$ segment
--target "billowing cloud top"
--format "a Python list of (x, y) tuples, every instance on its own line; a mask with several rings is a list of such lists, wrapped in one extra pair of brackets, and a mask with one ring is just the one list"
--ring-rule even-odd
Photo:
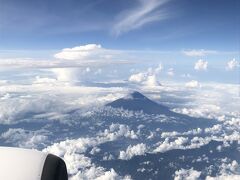
[(58, 59), (75, 60), (79, 60), (88, 58), (94, 56), (92, 55), (96, 55), (104, 50), (102, 48), (100, 44), (86, 44), (88, 45), (79, 46), (71, 48), (66, 48), (61, 51), (53, 56)]

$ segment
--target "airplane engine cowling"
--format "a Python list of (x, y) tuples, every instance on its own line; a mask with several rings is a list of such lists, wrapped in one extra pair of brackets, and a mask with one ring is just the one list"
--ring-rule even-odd
[(0, 180), (67, 180), (68, 178), (66, 166), (64, 161), (60, 158), (54, 155), (45, 153), (35, 150), (17, 148), (5, 147), (0, 147)]

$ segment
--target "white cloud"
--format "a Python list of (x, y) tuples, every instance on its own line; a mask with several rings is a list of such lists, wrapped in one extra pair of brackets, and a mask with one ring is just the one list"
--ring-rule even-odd
[(126, 150), (127, 151), (120, 151), (119, 158), (119, 159), (128, 160), (132, 158), (133, 156), (140, 155), (144, 155), (147, 151), (147, 146), (145, 144), (141, 143), (142, 144), (133, 145), (135, 146), (129, 145)]
[(55, 68), (50, 70), (53, 72), (54, 72), (58, 81), (72, 82), (80, 80), (81, 76), (81, 74), (82, 70), (78, 68)]
[(220, 175), (216, 177), (212, 177), (208, 176), (207, 175), (206, 180), (239, 180), (240, 179), (240, 175), (234, 174), (222, 174), (224, 175)]
[(47, 143), (47, 138), (48, 140), (47, 134), (46, 132), (39, 130), (41, 131), (28, 131), (21, 128), (11, 128), (7, 131), (5, 132), (0, 135), (0, 139), (2, 139), (7, 143), (11, 143), (15, 145), (16, 146), (26, 148), (35, 148), (39, 146), (41, 144)]
[(54, 143), (53, 145), (49, 146), (42, 151), (54, 154), (61, 157), (65, 160), (69, 175), (71, 180), (84, 179), (98, 179), (118, 178), (122, 179), (117, 174), (112, 168), (110, 171), (106, 171), (103, 167), (98, 167), (93, 163), (92, 163), (90, 158), (85, 156), (84, 153), (89, 149), (97, 146), (103, 143), (111, 141), (115, 141), (122, 137), (129, 138), (135, 138), (134, 132), (126, 125), (118, 124), (113, 124), (109, 126), (109, 128), (104, 130), (103, 132), (99, 132), (96, 137), (92, 137), (82, 138), (75, 139), (62, 141), (58, 143)]
[(218, 125), (214, 125), (213, 127), (206, 128), (204, 129), (205, 133), (216, 134), (221, 132), (223, 127), (222, 126), (221, 124), (216, 124)]
[(43, 78), (37, 77), (32, 84), (23, 84), (25, 85), (12, 84), (0, 85), (0, 124), (11, 124), (18, 123), (23, 121), (27, 121), (34, 117), (26, 116), (30, 114), (33, 115), (37, 119), (41, 120), (40, 116), (45, 116), (45, 119), (52, 120), (57, 120), (63, 123), (69, 122), (69, 120), (64, 116), (68, 115), (67, 112), (73, 109), (84, 108), (102, 105), (106, 103), (114, 100), (122, 96), (127, 90), (127, 89), (115, 87), (105, 87), (107, 88), (99, 87), (95, 87), (77, 86), (65, 83), (59, 82), (54, 82), (57, 81), (53, 79)]
[(208, 64), (208, 62), (201, 59), (199, 60), (195, 63), (194, 69), (197, 70), (207, 70)]
[(99, 55), (99, 53), (103, 53), (101, 52), (105, 50), (100, 46), (102, 45), (96, 44), (86, 44), (88, 45), (84, 45), (71, 48), (66, 48), (64, 49), (60, 52), (54, 55), (54, 57), (58, 59), (75, 60), (83, 60), (91, 58), (97, 55)]
[(98, 68), (94, 73), (95, 75), (99, 75), (102, 74), (103, 70), (100, 68)]
[[(102, 48), (102, 46), (98, 44), (85, 44), (87, 45), (83, 45), (71, 48), (66, 48), (62, 50), (53, 56), (57, 59), (60, 59), (61, 63), (65, 65), (63, 67), (55, 68), (50, 69), (56, 74), (57, 80), (62, 81), (75, 82), (81, 80), (85, 74), (96, 75), (101, 74), (102, 70), (98, 68), (97, 72), (93, 72), (91, 67), (93, 66), (97, 66), (103, 64), (110, 64), (120, 62), (120, 61), (116, 60), (121, 57), (122, 52), (118, 50), (106, 49)], [(82, 67), (78, 67), (78, 65), (81, 65), (82, 63)]]
[(147, 71), (141, 72), (134, 74), (133, 74), (129, 77), (128, 81), (131, 82), (144, 85), (145, 86), (150, 88), (155, 87), (161, 86), (160, 82), (159, 82), (157, 77), (162, 70), (163, 68), (162, 64), (160, 64), (155, 68), (149, 68)]
[(85, 70), (87, 73), (91, 72), (91, 70), (88, 66)]
[[(135, 132), (128, 127), (128, 126), (120, 124), (111, 124), (109, 128), (110, 129), (105, 129), (105, 131), (98, 134), (101, 136), (104, 136), (111, 141), (115, 140), (120, 137), (123, 136), (123, 137), (127, 137), (133, 139), (137, 139), (138, 137)], [(114, 131), (118, 130), (118, 132), (117, 133)]]
[(99, 177), (96, 178), (96, 180), (113, 180), (118, 178), (118, 174), (114, 171), (114, 169), (109, 170), (111, 171), (106, 171), (104, 174)]
[[(91, 158), (84, 155), (92, 149), (92, 153), (97, 152), (99, 143), (127, 138), (131, 141), (137, 144), (141, 144), (144, 136), (145, 140), (151, 132), (155, 135), (149, 141), (148, 150), (151, 151), (157, 148), (161, 151), (175, 149), (197, 148), (208, 143), (213, 139), (224, 141), (239, 140), (239, 128), (240, 124), (239, 117), (239, 106), (238, 85), (218, 84), (209, 84), (203, 83), (201, 88), (192, 89), (188, 88), (180, 83), (167, 83), (158, 90), (150, 91), (145, 92), (153, 97), (160, 94), (162, 99), (168, 98), (173, 102), (172, 107), (176, 106), (182, 109), (186, 108), (185, 113), (196, 116), (207, 117), (216, 117), (225, 115), (226, 117), (222, 118), (224, 125), (186, 131), (187, 132), (174, 132), (164, 133), (161, 129), (159, 132), (149, 131), (147, 125), (142, 129), (142, 124), (148, 123), (149, 118), (140, 113), (138, 116), (131, 112), (127, 113), (119, 110), (117, 114), (122, 117), (132, 117), (128, 120), (135, 116), (137, 120), (129, 126), (122, 124), (111, 124), (108, 129), (103, 128), (101, 132), (95, 131), (97, 136), (85, 136), (93, 138), (84, 138), (62, 141), (58, 143), (53, 143), (56, 145), (49, 146), (50, 152), (54, 152), (61, 155), (67, 163), (68, 168), (71, 173), (72, 179), (82, 179), (90, 177), (94, 179), (101, 177), (115, 177), (114, 170), (99, 167), (92, 163)], [(126, 89), (120, 88), (104, 88), (64, 85), (58, 86), (53, 79), (48, 79), (37, 77), (35, 83), (31, 85), (21, 85), (5, 84), (0, 86), (0, 97), (6, 95), (7, 99), (0, 100), (0, 113), (5, 115), (0, 120), (13, 119), (22, 120), (25, 114), (40, 113), (45, 120), (49, 120), (50, 112), (61, 112), (67, 108), (81, 108), (80, 104), (85, 104), (111, 101), (118, 98), (123, 95), (128, 87)], [(40, 135), (46, 136), (46, 134), (36, 133), (32, 131), (29, 132), (25, 130), (21, 131), (16, 130), (6, 133), (4, 141), (8, 139), (12, 143), (22, 146), (34, 147), (38, 143), (42, 143)], [(128, 158), (139, 150), (132, 150), (133, 146), (122, 150), (122, 157)], [(161, 138), (170, 138), (167, 140), (162, 140), (157, 145), (150, 143), (160, 137), (162, 131)], [(204, 134), (208, 136), (207, 138), (196, 137), (188, 140), (185, 136), (189, 135), (200, 136)], [(157, 120), (167, 119), (164, 117), (154, 115), (156, 119), (150, 118), (153, 122), (158, 122)], [(79, 122), (79, 117), (73, 117), (74, 123)], [(147, 70), (148, 73), (155, 72), (155, 68)], [(136, 133), (133, 129), (137, 131), (137, 127), (143, 131)], [(27, 145), (23, 144), (28, 141)], [(20, 135), (16, 134), (20, 131)], [(183, 136), (178, 138), (175, 136)], [(131, 124), (131, 121), (126, 122)], [(105, 121), (100, 123), (107, 123)], [(89, 127), (92, 127), (90, 123)]]
[(138, 74), (134, 74), (129, 77), (129, 81), (132, 82), (136, 83), (140, 83), (146, 79), (145, 75), (146, 76), (144, 73), (136, 73)]
[(157, 77), (154, 73), (153, 75), (146, 73), (136, 73), (138, 74), (134, 74), (129, 77), (129, 82), (131, 82), (141, 84), (145, 86), (150, 88), (159, 86), (161, 85), (159, 81), (158, 82)]
[(71, 48), (65, 48), (60, 51), (54, 55), (54, 58), (48, 59), (44, 59), (22, 58), (8, 58), (0, 59), (0, 64), (1, 70), (6, 70), (10, 68), (14, 68), (27, 69), (25, 68), (33, 69), (35, 68), (40, 69), (63, 68), (84, 68), (86, 69), (92, 67), (97, 67), (108, 64), (124, 64), (129, 62), (121, 59), (126, 59), (127, 55), (126, 51), (110, 49), (105, 49), (99, 44), (85, 44), (87, 45), (82, 45)]
[(152, 70), (153, 72), (151, 73), (157, 74), (161, 73), (161, 72), (164, 68), (162, 64), (160, 63), (157, 67)]
[(181, 169), (175, 172), (175, 175), (174, 180), (184, 180), (182, 179), (187, 180), (198, 180), (200, 178), (201, 172), (197, 171), (192, 168), (192, 169), (187, 170), (185, 169)]
[(186, 87), (193, 88), (200, 87), (200, 83), (198, 81), (194, 80), (190, 81), (185, 84)]
[(1, 70), (3, 70), (7, 71), (7, 70), (16, 68), (19, 69), (42, 69), (61, 68), (86, 68), (90, 66), (94, 66), (96, 67), (100, 66), (104, 64), (106, 65), (107, 64), (122, 63), (126, 63), (126, 61), (114, 60), (116, 61), (110, 61), (107, 59), (106, 59), (99, 61), (99, 59), (95, 58), (91, 60), (89, 59), (88, 61), (78, 60), (73, 61), (61, 59), (62, 60), (56, 59), (43, 60), (35, 59), (24, 59), (18, 58), (20, 59), (2, 59), (0, 60), (0, 64)]
[(146, 79), (143, 83), (144, 85), (151, 88), (152, 87), (156, 87), (161, 85), (158, 81), (156, 75), (149, 75), (149, 77), (148, 75)]
[(4, 100), (0, 101), (0, 124), (8, 124), (17, 123), (24, 120), (25, 119), (27, 114), (37, 114), (44, 113), (55, 112), (55, 116), (57, 114), (61, 114), (63, 111), (68, 109), (67, 105), (63, 102), (62, 101), (55, 98), (50, 99), (50, 96), (44, 95), (42, 94), (38, 96), (32, 96), (32, 94), (29, 94), (30, 92), (25, 96), (14, 96)]
[(132, 30), (137, 29), (145, 25), (146, 24), (157, 21), (163, 20), (169, 17), (169, 16), (166, 11), (162, 10), (164, 9), (158, 9), (170, 0), (160, 0), (162, 1), (156, 0), (147, 0), (149, 1), (142, 0), (138, 0), (139, 5), (136, 7), (130, 10), (125, 11), (124, 13), (119, 16), (117, 21), (113, 28), (112, 33), (117, 36)]
[(186, 78), (191, 78), (192, 76), (188, 73), (184, 74), (182, 74), (181, 77)]
[(0, 85), (3, 85), (8, 83), (8, 81), (6, 80), (0, 80)]
[(182, 53), (187, 56), (196, 57), (201, 57), (211, 54), (216, 54), (217, 52), (218, 51), (208, 50), (201, 49), (197, 50), (193, 49), (194, 50), (183, 50)]
[(10, 59), (1, 59), (0, 62), (0, 66), (2, 69), (3, 70), (9, 68), (46, 68), (58, 66), (61, 63), (57, 61), (44, 60), (40, 60), (25, 58), (12, 58)]
[(44, 83), (51, 84), (56, 84), (57, 82), (57, 80), (53, 78), (43, 77), (36, 76), (36, 80), (33, 81), (33, 84), (46, 84)]
[(162, 142), (157, 143), (159, 144), (157, 148), (153, 150), (155, 151), (153, 152), (164, 152), (174, 149), (183, 149), (186, 147), (182, 146), (188, 142), (188, 138), (182, 137), (178, 137), (178, 138), (171, 142), (170, 143), (170, 139), (168, 138), (167, 138)]
[(229, 70), (233, 70), (239, 67), (240, 65), (238, 61), (237, 61), (235, 58), (231, 60), (227, 62), (227, 64), (226, 69)]
[(233, 160), (235, 161), (233, 161), (229, 163), (225, 163), (225, 162), (220, 165), (220, 168), (221, 170), (218, 176), (214, 177), (208, 176), (207, 175), (206, 180), (239, 180), (240, 178), (240, 167), (237, 161)]
[(167, 75), (172, 76), (174, 76), (174, 69), (173, 68), (169, 68), (167, 72)]
[[(175, 94), (173, 91), (178, 90), (182, 91), (176, 100), (180, 98), (184, 103), (186, 99), (184, 96), (188, 95), (188, 101), (190, 101), (191, 106), (184, 104), (181, 108), (177, 107), (179, 113), (187, 114), (191, 116), (198, 117), (203, 117), (213, 119), (225, 120), (227, 117), (232, 116), (236, 117), (240, 115), (238, 110), (240, 105), (239, 96), (239, 89), (238, 85), (231, 84), (213, 83), (205, 83), (201, 82), (201, 88), (189, 88), (185, 86), (183, 89), (179, 88), (176, 86), (175, 90), (169, 90)], [(228, 101), (230, 97), (231, 101)]]
[(200, 128), (196, 128), (198, 129), (193, 129), (186, 132), (182, 132), (182, 133), (174, 131), (170, 132), (162, 132), (161, 135), (162, 138), (172, 137), (172, 138), (177, 136), (188, 135), (197, 135), (202, 133), (204, 131)]

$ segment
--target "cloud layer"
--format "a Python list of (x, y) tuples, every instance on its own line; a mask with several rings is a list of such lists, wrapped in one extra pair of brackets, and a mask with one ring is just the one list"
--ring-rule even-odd
[[(220, 151), (226, 148), (228, 143), (238, 140), (240, 136), (239, 131), (239, 114), (238, 110), (239, 104), (238, 89), (238, 85), (214, 84), (201, 83), (201, 88), (193, 86), (195, 88), (190, 88), (181, 83), (163, 82), (163, 85), (157, 88), (145, 88), (145, 85), (140, 83), (135, 86), (126, 82), (125, 87), (91, 87), (66, 84), (39, 78), (33, 84), (15, 85), (4, 82), (0, 87), (0, 104), (1, 110), (0, 115), (0, 126), (2, 123), (6, 127), (0, 135), (0, 140), (1, 144), (23, 147), (32, 147), (61, 156), (66, 161), (70, 179), (99, 178), (108, 178), (117, 179), (130, 178), (127, 174), (120, 176), (116, 168), (106, 168), (103, 163), (116, 162), (122, 162), (126, 163), (130, 162), (137, 156), (146, 158), (150, 152), (152, 155), (168, 152), (179, 149), (184, 150), (192, 150), (206, 146), (213, 140), (225, 143), (217, 148)], [(175, 111), (190, 115), (191, 116), (217, 119), (218, 124), (199, 128), (170, 131), (165, 129), (164, 123), (171, 124), (171, 127), (177, 127), (182, 126), (178, 119), (161, 115), (148, 115), (141, 112), (133, 112), (121, 109), (116, 109), (100, 108), (102, 105), (124, 96), (132, 88), (139, 89), (151, 99), (169, 107)], [(198, 176), (196, 170), (183, 169), (179, 168), (175, 174), (175, 176), (180, 178), (186, 176)], [(38, 123), (30, 131), (27, 127), (21, 128), (15, 128), (19, 124)], [(151, 163), (146, 161), (143, 167), (135, 172), (144, 172)], [(146, 70), (153, 73), (161, 72), (162, 66)], [(101, 119), (101, 115), (109, 117)], [(192, 159), (195, 160), (199, 159), (199, 157)], [(233, 99), (229, 102), (229, 98)]]

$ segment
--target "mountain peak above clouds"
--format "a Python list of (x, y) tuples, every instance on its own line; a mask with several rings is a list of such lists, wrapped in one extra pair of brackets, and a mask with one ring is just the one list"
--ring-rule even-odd
[[(173, 117), (178, 120), (178, 122), (182, 124), (183, 129), (185, 124), (188, 128), (190, 127), (194, 128), (199, 127), (204, 127), (207, 125), (213, 125), (217, 122), (214, 120), (209, 121), (209, 119), (192, 117), (184, 114), (177, 113), (172, 111), (167, 107), (163, 105), (157, 103), (151, 100), (144, 95), (139, 92), (135, 91), (128, 94), (122, 98), (120, 98), (110, 103), (106, 104), (106, 106), (109, 106), (113, 108), (122, 108), (126, 110), (133, 111), (141, 111), (146, 114), (157, 115), (164, 115), (169, 117)], [(176, 125), (180, 127), (180, 125), (178, 124)]]
[(142, 111), (147, 114), (167, 114), (169, 113), (169, 109), (168, 108), (153, 101), (148, 98), (139, 92), (137, 91), (133, 91), (124, 97), (116, 100), (112, 102), (107, 104), (106, 106), (110, 106), (114, 108), (122, 108), (127, 110), (136, 111)]
[(130, 93), (124, 97), (122, 98), (127, 99), (133, 99), (131, 100), (136, 99), (146, 99), (146, 97), (144, 95), (137, 91), (134, 91)]

